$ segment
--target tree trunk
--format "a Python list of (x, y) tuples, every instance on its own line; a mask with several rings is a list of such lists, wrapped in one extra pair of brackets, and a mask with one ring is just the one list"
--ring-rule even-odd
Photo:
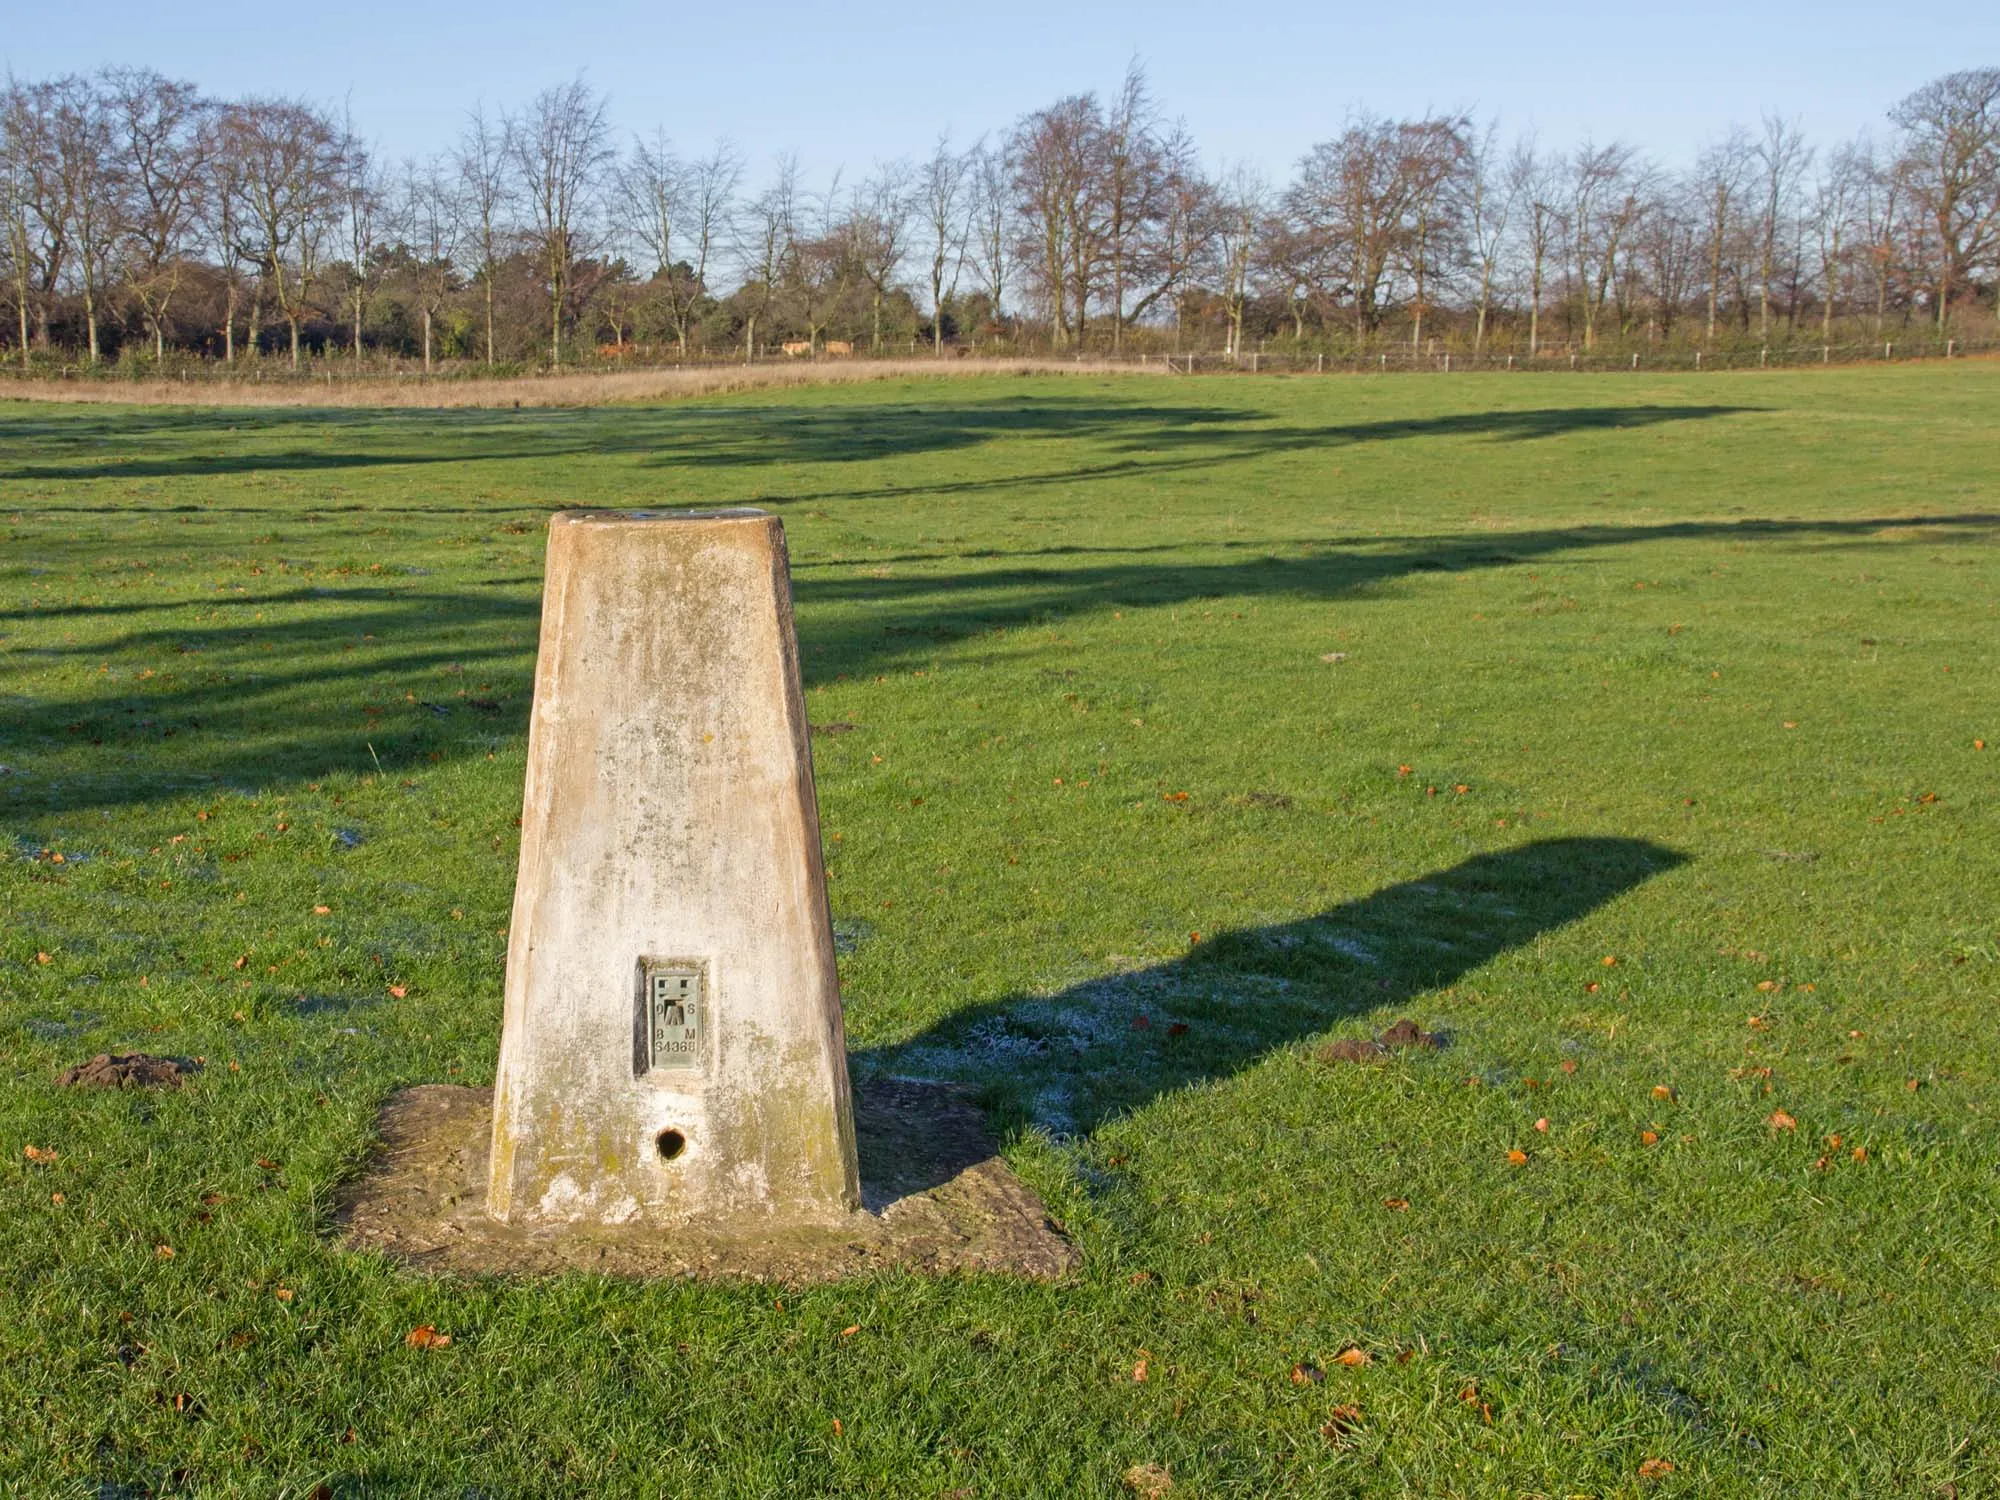
[(300, 366), (301, 359), (300, 344), (300, 326), (298, 316), (288, 311), (287, 316), (290, 329), (290, 351), (292, 368), (296, 371)]
[(489, 254), (484, 288), (486, 341), (485, 352), (485, 361), (488, 368), (492, 367), (495, 361), (494, 326), (494, 298), (491, 259)]
[(99, 362), (100, 350), (96, 302), (92, 282), (87, 277), (83, 284), (83, 295), (86, 315), (88, 346), (88, 363), (94, 366)]
[(432, 310), (427, 304), (423, 311), (423, 349), (424, 369), (427, 376), (432, 372)]

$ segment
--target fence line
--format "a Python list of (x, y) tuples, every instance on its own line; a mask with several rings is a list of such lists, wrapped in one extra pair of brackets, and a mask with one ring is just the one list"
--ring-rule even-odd
[[(960, 369), (987, 362), (997, 366), (1023, 361), (1087, 364), (1095, 368), (1150, 368), (1176, 374), (1251, 374), (1468, 373), (1527, 370), (1580, 373), (1710, 371), (1946, 360), (2000, 352), (2000, 340), (1919, 337), (1778, 344), (1723, 349), (1675, 348), (1583, 350), (1561, 345), (1537, 353), (1395, 348), (1340, 352), (1195, 350), (1186, 352), (1122, 354), (1073, 351), (1042, 355), (951, 347), (944, 356), (864, 351), (804, 360), (785, 357), (775, 345), (758, 367), (851, 366), (887, 362), (920, 367), (931, 362)], [(356, 363), (345, 353), (311, 358), (296, 371), (280, 356), (226, 364), (205, 360), (156, 371), (113, 365), (66, 364), (28, 369), (0, 364), (0, 383), (76, 382), (104, 386), (125, 383), (343, 385), (358, 383), (445, 385), (471, 380), (532, 379), (593, 374), (742, 371), (747, 363), (742, 356), (664, 360), (585, 361), (553, 371), (506, 366), (494, 371), (477, 362), (462, 362), (427, 375), (414, 362)]]

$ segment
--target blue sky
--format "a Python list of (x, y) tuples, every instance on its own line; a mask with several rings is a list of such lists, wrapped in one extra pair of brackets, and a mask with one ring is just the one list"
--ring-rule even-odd
[(360, 130), (391, 156), (424, 152), (449, 140), (474, 99), (509, 105), (579, 72), (611, 98), (614, 119), (626, 133), (663, 126), (682, 147), (699, 148), (727, 132), (759, 172), (776, 152), (797, 150), (809, 176), (865, 172), (876, 159), (924, 153), (945, 126), (964, 142), (1066, 92), (1113, 89), (1134, 53), (1144, 59), (1160, 104), (1189, 123), (1211, 164), (1246, 159), (1280, 180), (1300, 154), (1357, 106), (1389, 114), (1464, 107), (1563, 146), (1585, 135), (1633, 140), (1665, 164), (1679, 164), (1732, 121), (1755, 122), (1761, 110), (1798, 118), (1819, 142), (1881, 126), (1884, 109), (1927, 78), (1961, 67), (2000, 66), (2000, 2), (1955, 0), (1913, 11), (1849, 0), (1766, 0), (1762, 3), (1480, 5), (1456, 0), (1419, 4), (1179, 3), (856, 4), (691, 6), (619, 0), (551, 5), (545, 0), (354, 0), (303, 9), (238, 0), (0, 1), (0, 62), (29, 77), (117, 62), (150, 65), (221, 93), (293, 93), (351, 105)]

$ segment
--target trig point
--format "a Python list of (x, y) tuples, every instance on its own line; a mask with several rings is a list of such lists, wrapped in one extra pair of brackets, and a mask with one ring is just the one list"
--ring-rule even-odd
[(551, 524), (496, 1087), (422, 1083), (388, 1099), (377, 1122), (383, 1150), (341, 1197), (346, 1243), (438, 1271), (744, 1277), (789, 1282), (824, 1280), (888, 1266), (1056, 1277), (1076, 1264), (1076, 1253), (998, 1152), (967, 1090), (947, 1084), (876, 1075), (851, 1098), (783, 530), (763, 511), (560, 513)]
[(697, 1220), (828, 1221), (859, 1207), (860, 1196), (840, 1005), (782, 525), (774, 516), (751, 509), (699, 513), (569, 512), (551, 523), (493, 1123), (487, 1213), (510, 1224), (682, 1224)]

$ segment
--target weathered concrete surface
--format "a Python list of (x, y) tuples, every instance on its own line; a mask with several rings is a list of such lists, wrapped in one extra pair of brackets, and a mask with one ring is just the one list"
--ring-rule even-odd
[(855, 1107), (865, 1207), (836, 1221), (783, 1225), (762, 1216), (661, 1228), (641, 1224), (526, 1227), (499, 1223), (484, 1212), (492, 1092), (452, 1085), (423, 1085), (393, 1096), (380, 1117), (381, 1147), (365, 1173), (342, 1192), (336, 1214), (348, 1248), (383, 1253), (417, 1270), (434, 1273), (540, 1275), (580, 1269), (621, 1277), (689, 1276), (804, 1283), (903, 1267), (930, 1273), (983, 1272), (1053, 1280), (1078, 1264), (1078, 1254), (1048, 1218), (1039, 1197), (997, 1156), (979, 1113), (957, 1087), (883, 1078), (857, 1089)]
[[(762, 511), (698, 513), (564, 512), (551, 523), (485, 1211), (510, 1225), (679, 1225), (697, 1221), (840, 1222), (860, 1201), (839, 996), (781, 524)], [(651, 1050), (643, 965), (651, 960), (697, 976), (704, 1006), (686, 1055)]]

